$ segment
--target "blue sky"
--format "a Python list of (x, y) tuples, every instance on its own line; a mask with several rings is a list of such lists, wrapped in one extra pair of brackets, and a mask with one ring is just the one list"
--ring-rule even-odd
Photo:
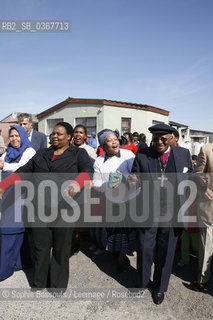
[(213, 131), (213, 42), (212, 38), (213, 30), (213, 0), (51, 0), (0, 0), (0, 20), (70, 20), (72, 24), (72, 33), (0, 33), (0, 119), (15, 111), (38, 113), (62, 101), (68, 97), (95, 98), (101, 98), (147, 104), (162, 108), (170, 111), (170, 120), (186, 124), (192, 128)]

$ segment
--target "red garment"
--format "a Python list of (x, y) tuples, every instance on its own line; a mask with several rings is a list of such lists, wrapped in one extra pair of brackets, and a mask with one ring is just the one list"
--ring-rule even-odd
[(199, 228), (197, 227), (188, 227), (190, 228), (186, 229), (183, 228), (184, 231), (191, 234), (199, 233)]
[(104, 154), (105, 153), (102, 147), (100, 146), (98, 146), (96, 153), (98, 157)]
[(53, 154), (53, 156), (51, 160), (52, 161), (54, 161), (57, 156), (58, 155)]
[[(21, 177), (17, 174), (16, 173), (12, 173), (12, 174), (0, 182), (0, 188), (4, 190), (4, 191), (9, 187), (15, 184), (15, 183), (19, 183), (22, 181)], [(84, 172), (80, 173), (79, 174), (74, 181), (74, 183), (76, 182), (79, 186), (81, 190), (86, 184), (90, 183), (90, 177), (88, 173)]]
[(13, 173), (0, 182), (0, 188), (4, 190), (4, 191), (10, 186), (14, 185), (16, 183), (20, 183), (22, 180), (18, 174), (14, 173)]
[(128, 145), (124, 145), (120, 148), (128, 150), (132, 151), (135, 155), (137, 153), (138, 149), (139, 148), (135, 147), (137, 146), (132, 143), (129, 144), (131, 145), (126, 146)]
[[(8, 187), (12, 186), (17, 183), (19, 183), (22, 181), (21, 177), (17, 174), (16, 173), (12, 173), (12, 174), (0, 182), (0, 188), (4, 190), (5, 191)], [(89, 174), (85, 172), (81, 172), (76, 178), (73, 182), (78, 184), (81, 190), (86, 184), (90, 183), (90, 178)], [(55, 156), (54, 155), (51, 161), (52, 161), (57, 157)]]
[(162, 154), (160, 157), (160, 160), (163, 164), (166, 163), (167, 160), (170, 154), (171, 150), (170, 148), (170, 151)]

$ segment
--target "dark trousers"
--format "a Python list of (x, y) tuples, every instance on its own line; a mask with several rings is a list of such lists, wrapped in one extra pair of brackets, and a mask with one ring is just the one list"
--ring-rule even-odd
[(72, 229), (68, 228), (56, 228), (43, 227), (41, 228), (33, 228), (32, 232), (34, 244), (35, 256), (35, 265), (34, 282), (34, 286), (40, 288), (44, 288), (48, 287), (53, 288), (67, 288), (69, 277), (69, 259), (71, 247)]
[(174, 233), (174, 228), (167, 227), (161, 228), (154, 227), (148, 228), (138, 229), (138, 242), (137, 265), (137, 269), (139, 273), (140, 285), (141, 288), (145, 288), (148, 284), (150, 280), (152, 263), (154, 262), (155, 266), (153, 278), (153, 289), (159, 292), (166, 292), (167, 290), (172, 269), (178, 234)]

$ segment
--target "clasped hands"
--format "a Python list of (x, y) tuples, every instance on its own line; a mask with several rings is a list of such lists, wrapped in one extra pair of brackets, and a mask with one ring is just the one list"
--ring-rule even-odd
[[(213, 190), (212, 190), (208, 187), (207, 187), (205, 192), (204, 195), (204, 199), (207, 200), (211, 200), (212, 202), (213, 198)], [(204, 177), (204, 175), (199, 178), (201, 178), (201, 182), (205, 185), (207, 186), (211, 181), (211, 175), (207, 173)]]
[(66, 195), (66, 196), (71, 198), (75, 197), (76, 194), (80, 192), (80, 187), (78, 183), (72, 181), (67, 187), (64, 191), (65, 191)]
[(212, 202), (213, 198), (213, 191), (211, 189), (207, 188), (206, 192), (204, 194), (206, 200), (211, 200)]
[(129, 188), (135, 187), (136, 183), (137, 185), (138, 180), (137, 176), (133, 173), (128, 175), (127, 179), (120, 171), (116, 171), (115, 173), (110, 173), (113, 175), (111, 183), (109, 180), (109, 186), (114, 189), (119, 187), (120, 183), (123, 182), (127, 184)]

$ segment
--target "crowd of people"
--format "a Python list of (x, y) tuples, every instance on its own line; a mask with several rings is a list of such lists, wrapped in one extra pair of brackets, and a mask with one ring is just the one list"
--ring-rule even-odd
[[(71, 200), (76, 200), (86, 187), (93, 195), (97, 195), (100, 203), (93, 207), (93, 214), (104, 217), (108, 214), (106, 208), (111, 208), (111, 217), (117, 217), (120, 206), (124, 204), (127, 209), (127, 214), (120, 224), (108, 225), (97, 224), (89, 227), (90, 243), (89, 249), (97, 256), (106, 252), (114, 252), (117, 256), (117, 272), (124, 272), (130, 263), (127, 255), (137, 252), (138, 287), (144, 290), (150, 288), (154, 304), (161, 304), (168, 287), (177, 245), (181, 240), (180, 249), (181, 256), (179, 267), (189, 264), (191, 246), (198, 259), (198, 278), (190, 284), (190, 288), (195, 291), (208, 292), (208, 285), (211, 275), (211, 263), (213, 252), (213, 183), (211, 177), (213, 158), (213, 144), (203, 146), (197, 159), (193, 159), (187, 149), (178, 146), (179, 135), (176, 129), (166, 124), (158, 124), (149, 128), (153, 138), (149, 147), (146, 142), (146, 136), (137, 132), (124, 132), (121, 137), (118, 130), (104, 129), (96, 134), (94, 131), (88, 139), (86, 126), (79, 124), (73, 128), (68, 122), (58, 122), (49, 138), (49, 148), (44, 135), (32, 129), (32, 119), (29, 114), (21, 114), (18, 119), (19, 125), (9, 128), (9, 142), (0, 159), (0, 170), (2, 170), (2, 180), (0, 184), (0, 195), (2, 199), (0, 230), (0, 280), (2, 281), (12, 275), (14, 271), (33, 264), (34, 270), (34, 279), (32, 290), (40, 290), (46, 287), (53, 291), (66, 290), (69, 278), (69, 260), (75, 233), (74, 227), (63, 223), (63, 214), (58, 212), (57, 223), (39, 221), (39, 214), (43, 209), (38, 195), (33, 200), (36, 224), (30, 228), (22, 222), (15, 223), (15, 206), (27, 195), (23, 194), (18, 198), (14, 198), (14, 186), (23, 180), (23, 174), (28, 174), (28, 179), (38, 188), (45, 175), (54, 181), (61, 191), (65, 179), (73, 180), (65, 188), (66, 197)], [(159, 220), (155, 220), (156, 214), (163, 218), (167, 215), (168, 205), (166, 185), (170, 184), (175, 190), (173, 198), (174, 209), (173, 218), (179, 216), (179, 211), (187, 199), (187, 191), (180, 195), (177, 191), (177, 186), (184, 178), (195, 181), (200, 191), (189, 208), (189, 215), (197, 215), (198, 223), (191, 226), (187, 224), (181, 226), (174, 223), (172, 219), (161, 224)], [(129, 217), (132, 199), (136, 199), (138, 215), (148, 214), (148, 224), (131, 225)], [(58, 199), (61, 206), (72, 216), (74, 212), (68, 201), (62, 197)], [(149, 183), (149, 197), (145, 197), (144, 175)], [(45, 204), (45, 212), (50, 215), (52, 202)], [(156, 195), (159, 195), (160, 205), (156, 207)], [(33, 246), (28, 243), (29, 233), (33, 240)], [(20, 218), (25, 210), (20, 205)], [(126, 186), (121, 198), (119, 191)], [(154, 262), (154, 271), (151, 277), (151, 268)], [(110, 200), (107, 193), (111, 194)], [(208, 177), (202, 175), (208, 173)]]

